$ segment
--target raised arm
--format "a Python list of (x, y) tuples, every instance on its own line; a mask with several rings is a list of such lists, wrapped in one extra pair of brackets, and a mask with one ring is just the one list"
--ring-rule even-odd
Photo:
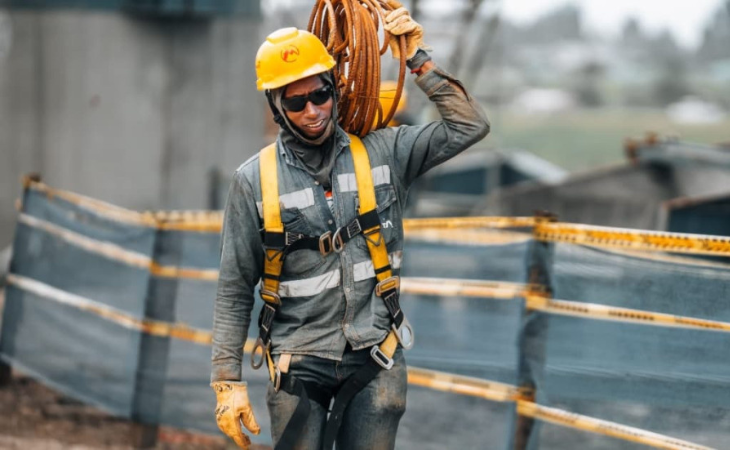
[(394, 165), (405, 185), (410, 185), (414, 179), (435, 166), (451, 158), (481, 140), (489, 133), (490, 124), (482, 109), (467, 92), (463, 85), (451, 75), (438, 67), (422, 48), (423, 28), (412, 19), (405, 8), (397, 8), (386, 17), (385, 29), (395, 36), (402, 34), (407, 38), (408, 65), (417, 76), (415, 82), (436, 106), (441, 116), (441, 120), (420, 126), (405, 126), (383, 130), (373, 133), (372, 138), (383, 142), (375, 147), (395, 149), (394, 158)]

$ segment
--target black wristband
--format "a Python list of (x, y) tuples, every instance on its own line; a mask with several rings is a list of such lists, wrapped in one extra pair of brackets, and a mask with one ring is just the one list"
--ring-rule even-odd
[(418, 69), (424, 64), (432, 59), (428, 53), (422, 49), (419, 48), (414, 56), (406, 61), (406, 64), (409, 69), (414, 70)]

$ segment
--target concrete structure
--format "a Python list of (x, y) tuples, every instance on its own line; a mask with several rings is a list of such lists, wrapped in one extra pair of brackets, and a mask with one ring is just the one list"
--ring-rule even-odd
[(241, 16), (176, 20), (146, 18), (105, 11), (71, 10), (0, 10), (0, 200), (0, 249), (11, 243), (15, 217), (14, 202), (21, 192), (20, 175), (37, 171), (47, 183), (133, 209), (203, 209), (209, 207), (209, 174), (214, 168), (229, 174), (264, 145), (264, 129), (267, 118), (264, 98), (255, 89), (254, 56), (262, 36), (260, 20)]
[[(687, 199), (710, 198), (727, 196), (730, 179), (730, 154), (723, 148), (667, 141), (663, 142), (632, 143), (628, 149), (630, 163), (574, 174), (559, 183), (526, 183), (499, 191), (487, 196), (471, 213), (475, 215), (531, 216), (537, 211), (548, 211), (557, 215), (561, 221), (598, 225), (664, 231), (667, 226), (668, 205), (687, 203)], [(699, 212), (685, 211), (686, 221)], [(690, 231), (690, 228), (670, 228), (671, 231)], [(711, 233), (722, 234), (717, 229)], [(693, 220), (702, 218), (698, 215)]]
[(476, 147), (426, 173), (413, 187), (409, 195), (407, 214), (412, 217), (466, 216), (471, 214), (475, 207), (488, 195), (524, 182), (557, 183), (564, 180), (568, 175), (566, 171), (526, 151), (505, 152), (493, 149), (486, 149)]

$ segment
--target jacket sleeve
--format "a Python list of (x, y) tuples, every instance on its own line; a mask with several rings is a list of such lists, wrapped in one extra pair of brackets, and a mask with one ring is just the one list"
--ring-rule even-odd
[(416, 83), (436, 106), (441, 116), (441, 120), (418, 126), (402, 126), (395, 128), (388, 128), (374, 132), (374, 138), (382, 141), (375, 147), (393, 149), (394, 167), (403, 183), (408, 186), (420, 175), (451, 158), (483, 139), (490, 132), (490, 124), (483, 110), (466, 91), (462, 84), (451, 75), (436, 66), (417, 78)]
[(240, 168), (236, 173), (230, 187), (224, 216), (221, 243), (221, 254), (219, 278), (214, 310), (212, 348), (212, 362), (211, 381), (228, 380), (238, 381), (242, 379), (241, 366), (244, 345), (249, 327), (254, 300), (254, 289), (262, 274), (262, 262), (264, 258), (259, 228), (260, 224), (253, 189)]

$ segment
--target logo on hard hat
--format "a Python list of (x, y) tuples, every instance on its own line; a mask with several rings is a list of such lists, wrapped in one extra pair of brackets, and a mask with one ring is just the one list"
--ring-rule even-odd
[(291, 45), (285, 49), (281, 51), (281, 57), (285, 62), (292, 63), (297, 60), (300, 53), (299, 49), (295, 45)]

